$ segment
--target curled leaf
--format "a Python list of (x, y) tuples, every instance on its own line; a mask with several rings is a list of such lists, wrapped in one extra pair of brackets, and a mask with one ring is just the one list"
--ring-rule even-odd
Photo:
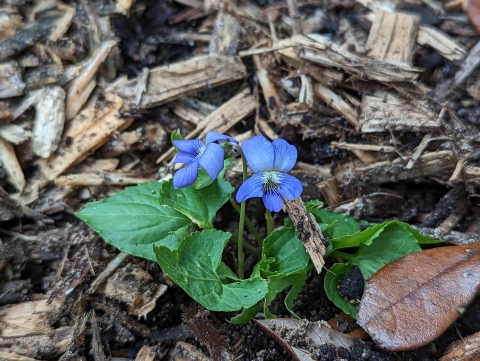
[(480, 242), (471, 245), (442, 247), (410, 254), (384, 267), (372, 276), (363, 297), (357, 316), (357, 323), (364, 328), (381, 347), (393, 351), (398, 351), (416, 348), (431, 342), (447, 329), (460, 315), (462, 311), (475, 296), (480, 287)]

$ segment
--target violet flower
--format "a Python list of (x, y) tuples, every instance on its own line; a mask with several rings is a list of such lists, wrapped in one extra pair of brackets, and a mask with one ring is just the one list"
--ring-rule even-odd
[(214, 132), (209, 132), (206, 136), (206, 145), (204, 145), (200, 139), (182, 140), (174, 140), (173, 142), (176, 148), (180, 151), (176, 156), (173, 163), (181, 163), (187, 165), (183, 168), (179, 169), (173, 176), (173, 181), (174, 189), (177, 189), (189, 186), (195, 182), (198, 176), (198, 171), (199, 167), (204, 169), (212, 180), (216, 179), (224, 166), (225, 151), (222, 145), (228, 148), (229, 143), (239, 144), (234, 138)]
[(303, 190), (301, 182), (296, 178), (286, 173), (294, 167), (297, 157), (297, 151), (295, 147), (284, 140), (280, 138), (270, 143), (264, 136), (256, 136), (243, 143), (242, 147), (244, 155), (248, 165), (255, 173), (241, 185), (236, 195), (236, 199), (239, 203), (250, 198), (261, 197), (266, 208), (271, 211), (277, 212), (281, 210), (283, 204), (283, 200), (282, 196), (288, 200), (292, 200), (300, 196)]

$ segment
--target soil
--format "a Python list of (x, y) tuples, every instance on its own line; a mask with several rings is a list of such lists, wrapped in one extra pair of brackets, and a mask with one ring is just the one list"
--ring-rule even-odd
[[(36, 299), (37, 295), (66, 296), (66, 310), (50, 324), (54, 328), (76, 325), (78, 315), (95, 311), (100, 332), (100, 341), (89, 327), (67, 356), (38, 352), (35, 357), (59, 360), (97, 360), (95, 346), (98, 341), (106, 359), (134, 360), (143, 346), (154, 346), (159, 361), (177, 341), (185, 341), (216, 360), (226, 359), (219, 350), (225, 348), (238, 360), (278, 361), (293, 359), (286, 350), (253, 322), (242, 325), (233, 325), (227, 322), (233, 315), (205, 311), (163, 274), (157, 263), (129, 256), (122, 264), (147, 271), (156, 282), (168, 284), (166, 292), (156, 300), (155, 307), (143, 317), (136, 317), (129, 311), (127, 303), (103, 293), (89, 293), (91, 283), (119, 253), (74, 216), (74, 212), (83, 208), (86, 203), (110, 195), (123, 188), (111, 186), (94, 186), (76, 190), (60, 202), (46, 196), (42, 200), (50, 207), (46, 218), (18, 217), (0, 218), (0, 229), (39, 237), (33, 242), (14, 233), (2, 233), (0, 244), (0, 306), (11, 305)], [(452, 230), (462, 232), (478, 233), (479, 209), (477, 205), (477, 185), (460, 182), (453, 187), (440, 180), (440, 175), (380, 184), (362, 178), (352, 185), (342, 185), (343, 200), (363, 199), (350, 213), (357, 218), (378, 222), (394, 218), (420, 226), (433, 228), (439, 226), (465, 198), (467, 210)], [(127, 16), (117, 15), (112, 17), (113, 30), (118, 38), (122, 65), (117, 73), (131, 78), (139, 75), (143, 69), (190, 59), (200, 50), (192, 40), (183, 40), (175, 34), (189, 32), (200, 32), (206, 17), (172, 21), (191, 8), (178, 1), (137, 0), (135, 10)], [(331, 142), (341, 140), (348, 143), (364, 143), (371, 137), (356, 132), (348, 122), (325, 103), (319, 101), (315, 115), (306, 115), (302, 120), (305, 131), (294, 125), (270, 122), (273, 132), (298, 147), (300, 161), (315, 166), (330, 164), (332, 174), (341, 162), (351, 156), (350, 151), (331, 147)], [(381, 349), (370, 339), (359, 340), (351, 351), (322, 344), (316, 356), (318, 360), (439, 360), (450, 344), (480, 330), (480, 300), (478, 296), (461, 317), (437, 340), (419, 349), (403, 352), (388, 352)], [(366, 16), (368, 10), (355, 1), (319, 0), (298, 3), (301, 17), (306, 18), (321, 10), (325, 12), (322, 24), (315, 30), (339, 44), (345, 44), (349, 31), (355, 32), (357, 38), (367, 38), (372, 23)], [(345, 317), (326, 296), (323, 287), (324, 270), (320, 275), (311, 270), (306, 284), (296, 301), (294, 311), (300, 318), (312, 321), (331, 321), (340, 332), (349, 333), (359, 328), (354, 321)], [(442, 14), (435, 11), (424, 2), (412, 0), (401, 4), (402, 10), (420, 15), (422, 25), (433, 25), (441, 30), (469, 49), (478, 41), (478, 36), (460, 9)], [(478, 71), (444, 97), (449, 125), (454, 119), (475, 135), (480, 129), (480, 102), (466, 89), (480, 79)], [(424, 69), (420, 82), (432, 89), (452, 79), (460, 68), (460, 62), (449, 61), (430, 48), (419, 47), (412, 64)], [(149, 124), (160, 124), (167, 134), (178, 128), (183, 133), (192, 130), (186, 122), (180, 122), (167, 105), (137, 111), (131, 129), (144, 129)], [(128, 153), (119, 155), (120, 163), (128, 163), (133, 157), (143, 164), (138, 172), (163, 174), (169, 172), (169, 168), (159, 167), (154, 162), (169, 145), (131, 147)], [(241, 80), (197, 93), (197, 100), (219, 106), (243, 88)], [(413, 132), (396, 134), (384, 135), (397, 150), (392, 159), (400, 154), (412, 154), (424, 135)], [(341, 294), (352, 301), (361, 298), (364, 284), (359, 269), (341, 283)], [(219, 213), (216, 225), (236, 234), (236, 214), (228, 203)], [(252, 201), (246, 209), (263, 234), (265, 230), (261, 202)], [(286, 1), (258, 0), (254, 3), (262, 10), (270, 8), (287, 14)], [(246, 56), (243, 60), (248, 72), (248, 84), (253, 91), (259, 92), (253, 62)], [(303, 180), (306, 185), (304, 201), (320, 197), (314, 181), (307, 176)], [(283, 304), (284, 294), (280, 294), (270, 308), (279, 317), (291, 317)], [(26, 169), (33, 174), (36, 170), (29, 165), (32, 158), (26, 145), (16, 149)], [(240, 133), (255, 128), (255, 115), (251, 115), (236, 125), (234, 131)], [(236, 248), (232, 245), (225, 250), (224, 261), (233, 267), (236, 263)], [(474, 140), (469, 161), (472, 166), (480, 166), (480, 159)], [(260, 95), (259, 116), (269, 120), (269, 107)], [(0, 167), (0, 185), (11, 195), (14, 191)], [(447, 137), (466, 140), (467, 136), (448, 127), (444, 130)], [(89, 155), (93, 159), (107, 157), (108, 144)], [(247, 252), (246, 265), (252, 267), (256, 258)], [(365, 52), (352, 42), (348, 50), (360, 53)], [(80, 59), (86, 55), (85, 49), (79, 48), (75, 55)], [(6, 338), (0, 340), (0, 348), (11, 347)], [(287, 71), (277, 64), (271, 73)], [(276, 217), (276, 224), (282, 224), (284, 214)], [(285, 23), (280, 29), (288, 34), (288, 28)], [(21, 1), (25, 8), (32, 5), (27, 1)], [(34, 209), (43, 209), (39, 201)], [(327, 259), (326, 270), (332, 264)], [(387, 198), (386, 192), (396, 196)], [(246, 232), (246, 240), (253, 238)]]

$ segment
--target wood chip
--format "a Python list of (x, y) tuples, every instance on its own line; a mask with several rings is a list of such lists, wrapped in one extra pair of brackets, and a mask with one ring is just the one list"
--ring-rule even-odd
[(6, 125), (0, 125), (0, 137), (1, 137), (10, 143), (16, 145), (23, 143), (32, 137), (32, 132), (25, 130), (21, 127), (15, 124), (8, 124)]
[(421, 45), (425, 45), (431, 47), (444, 57), (452, 61), (458, 61), (462, 59), (465, 54), (467, 50), (465, 47), (446, 34), (440, 30), (432, 26), (425, 25), (419, 27), (417, 38), (417, 43)]
[(324, 264), (323, 256), (326, 254), (326, 246), (328, 243), (324, 237), (313, 215), (306, 210), (305, 206), (300, 198), (297, 198), (291, 201), (285, 200), (285, 206), (288, 213), (298, 232), (299, 239), (304, 243), (305, 248), (311, 259), (315, 267), (316, 271), (320, 274), (322, 271)]
[(0, 330), (0, 337), (7, 338), (12, 338), (36, 335), (51, 335), (55, 332), (51, 325), (55, 320), (59, 318), (65, 304), (65, 298), (58, 297), (49, 302), (48, 299), (37, 301), (26, 302), (18, 304), (13, 304), (0, 307), (0, 320), (2, 327)]
[(19, 163), (14, 149), (12, 145), (0, 137), (0, 164), (5, 170), (7, 174), (7, 181), (13, 185), (17, 191), (22, 192), (24, 188), (26, 183), (22, 168)]
[(132, 173), (132, 174), (105, 172), (101, 173), (97, 172), (95, 173), (71, 174), (63, 176), (60, 176), (54, 180), (54, 183), (59, 186), (88, 186), (111, 185), (136, 185), (142, 183), (146, 183), (157, 179), (154, 177), (143, 178), (137, 177)]
[(34, 154), (42, 158), (48, 158), (56, 149), (60, 140), (63, 131), (65, 118), (65, 92), (61, 86), (50, 86), (42, 89), (35, 107), (35, 116), (33, 128), (32, 150)]
[(22, 75), (16, 61), (0, 63), (0, 99), (8, 98), (22, 95), (25, 88), (25, 84), (22, 79)]
[(231, 57), (236, 55), (242, 29), (237, 19), (233, 16), (223, 11), (220, 11), (215, 22), (214, 30), (212, 34), (210, 45), (210, 56), (215, 56), (213, 55)]
[[(182, 62), (151, 69), (149, 73), (147, 89), (143, 95), (140, 108), (150, 108), (161, 104), (195, 92), (206, 87), (213, 87), (246, 77), (247, 73), (245, 67), (239, 59), (231, 57), (205, 56), (199, 56), (192, 59)], [(138, 79), (134, 79), (122, 84), (115, 85), (119, 95), (126, 101), (125, 109), (130, 109), (134, 108), (137, 91), (137, 87)]]

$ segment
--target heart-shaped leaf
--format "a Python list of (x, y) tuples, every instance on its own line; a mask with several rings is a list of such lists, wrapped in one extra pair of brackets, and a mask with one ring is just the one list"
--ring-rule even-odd
[(480, 288), (480, 243), (463, 246), (453, 246), (436, 248), (410, 254), (384, 267), (372, 276), (363, 297), (357, 316), (357, 323), (364, 328), (381, 347), (394, 351), (406, 350), (416, 348), (431, 342), (447, 329), (460, 315), (462, 311), (474, 297)]

